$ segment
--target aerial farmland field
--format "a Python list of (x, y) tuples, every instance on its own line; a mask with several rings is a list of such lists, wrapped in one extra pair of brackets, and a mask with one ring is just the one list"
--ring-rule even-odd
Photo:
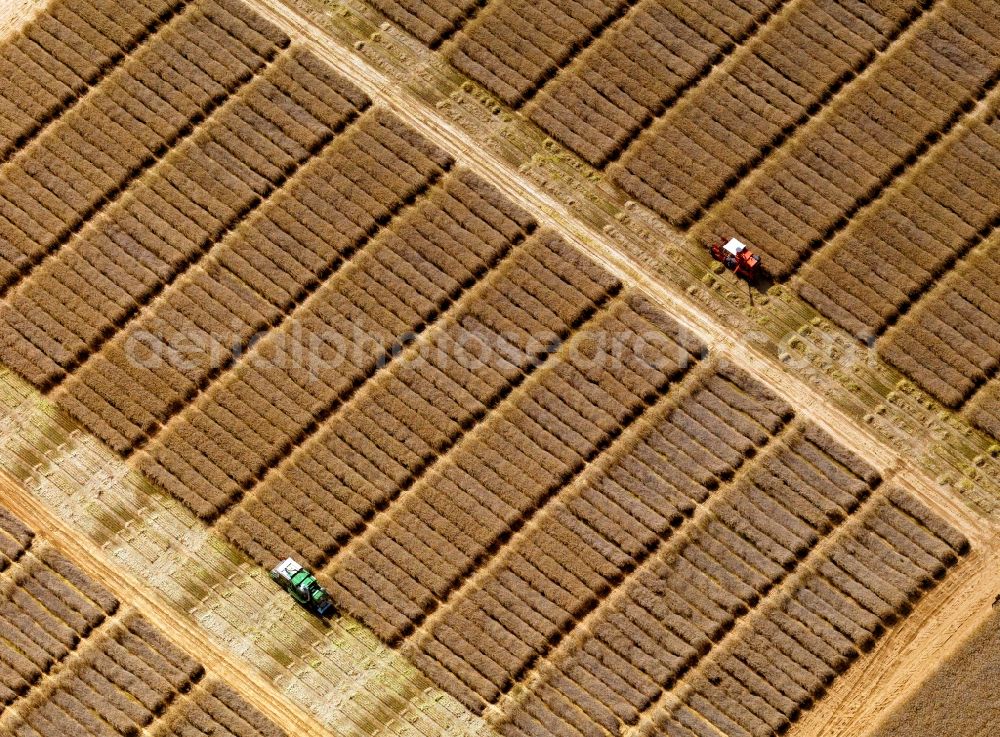
[(0, 5), (0, 735), (189, 737), (465, 737), (892, 737), (903, 734), (985, 735), (1000, 718), (1000, 704), (982, 684), (995, 679), (1000, 567), (1000, 97), (1000, 5), (971, 0), (19, 0)]

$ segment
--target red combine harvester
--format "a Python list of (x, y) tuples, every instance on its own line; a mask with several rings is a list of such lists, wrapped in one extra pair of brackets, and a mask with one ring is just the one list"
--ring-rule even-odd
[(760, 274), (761, 266), (761, 258), (753, 253), (746, 245), (734, 238), (726, 242), (721, 241), (710, 246), (712, 257), (721, 262), (737, 276), (742, 277), (751, 282), (755, 281)]

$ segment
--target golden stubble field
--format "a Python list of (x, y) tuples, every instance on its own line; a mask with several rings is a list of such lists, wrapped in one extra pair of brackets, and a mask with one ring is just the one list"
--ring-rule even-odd
[[(3, 374), (2, 464), (11, 477), (0, 498), (47, 541), (147, 619), (206, 669), (209, 679), (161, 713), (152, 729), (164, 729), (204, 690), (222, 680), (289, 734), (415, 734), (559, 731), (550, 715), (595, 733), (690, 729), (717, 704), (727, 704), (708, 728), (730, 733), (786, 728), (789, 718), (763, 702), (741, 711), (732, 704), (734, 687), (794, 710), (790, 734), (861, 734), (903, 700), (987, 617), (997, 584), (995, 443), (916, 385), (815, 312), (786, 285), (756, 292), (709, 268), (699, 240), (674, 230), (553, 141), (363, 5), (261, 4), (253, 8), (284, 36), (250, 78), (234, 76), (194, 124), (168, 131), (168, 156), (139, 161), (122, 190), (96, 191), (96, 221), (55, 235), (4, 286), (10, 315), (36, 299), (42, 277), (66, 283), (73, 256), (147, 188), (215, 139), (212, 127), (240, 118), (240, 105), (265, 115), (273, 85), (326, 63), (339, 98), (301, 107), (316, 123), (284, 130), (300, 145), (281, 173), (253, 181), (243, 200), (218, 201), (233, 213), (229, 222), (203, 222), (205, 263), (167, 262), (152, 285), (133, 287), (139, 316), (120, 305), (67, 342), (55, 326), (78, 329), (50, 308), (38, 326), (62, 345), (16, 369), (52, 391), (46, 399), (10, 371)], [(320, 307), (359, 282), (375, 298), (399, 276), (400, 232), (410, 249), (444, 213), (467, 212), (461, 267), (421, 256), (443, 276), (383, 325), (389, 336), (416, 329), (416, 342), (402, 351), (382, 345), (390, 360), (342, 377), (328, 376), (306, 423), (253, 427), (249, 413), (226, 428), (219, 424), (227, 393), (245, 399), (277, 379), (233, 363), (195, 365), (160, 406), (117, 404), (135, 373), (108, 380), (107, 368), (130, 330), (153, 329), (172, 313), (203, 325), (183, 300), (210, 292), (221, 271), (261, 247), (248, 233), (336, 176), (380, 197), (384, 214), (369, 210), (328, 254), (296, 296), (277, 280), (266, 309), (253, 302), (227, 340), (241, 346), (265, 324), (284, 330), (329, 319)], [(281, 506), (305, 488), (330, 488), (305, 462), (331, 464), (349, 429), (380, 421), (418, 400), (420, 348), (448, 339), (452, 327), (489, 319), (483, 305), (555, 333), (566, 347), (539, 347), (508, 375), (480, 378), (466, 406), (448, 410), (453, 427), (396, 457), (406, 475), (382, 466), (388, 500), (371, 499), (348, 515), (333, 506), (324, 530), (308, 532)], [(698, 587), (706, 574), (725, 585), (697, 595), (703, 636), (661, 645), (677, 663), (632, 674), (608, 634), (649, 590), (670, 601), (672, 579)], [(625, 373), (587, 378), (601, 390), (585, 423), (552, 403), (573, 385), (574, 360), (595, 331), (614, 324), (662, 331), (685, 361), (649, 370), (640, 355)], [(800, 618), (836, 667), (812, 666), (825, 694), (805, 711), (793, 703), (807, 676), (771, 695), (745, 669), (758, 655), (752, 643)], [(430, 524), (425, 499), (437, 499), (433, 520), (467, 521), (455, 484), (459, 471), (481, 481), (502, 467), (484, 453), (526, 446), (513, 431), (563, 465), (513, 484), (527, 468), (510, 456), (500, 499), (526, 499), (477, 529), (475, 539), (447, 538), (445, 521)], [(268, 582), (263, 567), (291, 550), (320, 568), (346, 616), (320, 627)], [(724, 439), (712, 462), (641, 478), (627, 464), (713, 434)], [(956, 557), (947, 547), (955, 530), (973, 547), (926, 596), (917, 569), (870, 558), (915, 539), (924, 576)], [(543, 641), (530, 640), (530, 601), (508, 584), (545, 586), (546, 575), (570, 592), (534, 624)], [(594, 559), (560, 560), (566, 537), (581, 520), (614, 543)], [(777, 496), (766, 475), (802, 467), (832, 469), (824, 482), (798, 474), (796, 502)], [(427, 531), (408, 551), (428, 551), (379, 570), (389, 545), (403, 542), (418, 517)], [(538, 430), (540, 417), (558, 417), (576, 439), (562, 458)], [(859, 566), (878, 571), (887, 588), (870, 600), (847, 580)], [(632, 511), (642, 523), (616, 521), (594, 498), (614, 490), (617, 508), (651, 494)], [(765, 509), (784, 522), (773, 529), (742, 530), (736, 516)], [(450, 568), (425, 573), (434, 545), (449, 546)], [(14, 725), (38, 700), (29, 696), (1, 717)], [(374, 186), (348, 168), (371, 173), (380, 165), (395, 173)], [(550, 299), (551, 318), (509, 294)], [(829, 598), (843, 586), (867, 613)], [(766, 556), (744, 573), (733, 554), (760, 555)], [(682, 495), (670, 472), (700, 481)], [(598, 675), (608, 692), (591, 683), (587, 703), (578, 684)], [(445, 405), (432, 393), (420, 395), (428, 413)], [(474, 386), (446, 366), (436, 367), (456, 385)], [(24, 21), (24, 7), (10, 6), (11, 28)], [(43, 133), (58, 141), (66, 116)], [(545, 568), (554, 559), (576, 579)], [(129, 457), (124, 461), (78, 423)], [(366, 494), (374, 475), (353, 489)], [(911, 498), (927, 506), (906, 513)]]

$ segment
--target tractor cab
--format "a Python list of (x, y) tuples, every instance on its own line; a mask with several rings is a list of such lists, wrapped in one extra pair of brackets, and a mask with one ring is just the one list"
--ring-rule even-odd
[(748, 247), (736, 238), (732, 238), (728, 241), (714, 244), (710, 247), (712, 256), (739, 277), (743, 277), (749, 281), (754, 281), (759, 275), (761, 267), (761, 258), (753, 253)]
[(326, 616), (332, 612), (333, 606), (326, 591), (318, 582), (314, 575), (291, 558), (287, 558), (277, 565), (270, 573), (271, 578), (280, 584), (298, 603), (319, 616)]

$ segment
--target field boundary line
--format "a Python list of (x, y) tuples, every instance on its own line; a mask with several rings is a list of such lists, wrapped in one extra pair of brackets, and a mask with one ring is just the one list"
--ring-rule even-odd
[[(997, 89), (1000, 78), (1000, 68), (997, 68), (975, 93), (970, 95), (943, 124), (923, 137), (897, 167), (900, 171), (891, 170), (884, 179), (876, 184), (873, 192), (865, 193), (842, 214), (841, 218), (807, 245), (792, 268), (791, 275), (797, 275), (840, 234), (846, 230), (860, 215), (881, 202), (894, 185), (939, 150), (943, 139), (955, 131), (962, 129), (968, 120), (975, 116)], [(822, 121), (823, 116), (831, 114), (832, 107), (828, 107), (813, 120)], [(796, 134), (805, 131), (803, 126)], [(865, 75), (859, 75), (858, 81)]]
[[(182, 146), (191, 140), (232, 104), (236, 104), (240, 93), (264, 75), (271, 66), (283, 53), (278, 49), (253, 76), (242, 81), (219, 102), (213, 101), (209, 108), (195, 116), (196, 122), (187, 129), (183, 129), (172, 139), (166, 143), (167, 149), (160, 155), (152, 154), (149, 161), (141, 163), (87, 212), (83, 214), (75, 225), (67, 229), (43, 254), (18, 273), (17, 278), (5, 287), (0, 287), (0, 300), (16, 295), (16, 291), (42, 266), (83, 235), (84, 231), (99, 226), (110, 208), (142, 181), (166, 162)], [(105, 343), (99, 342), (96, 348), (88, 350), (83, 363)], [(73, 370), (81, 365), (78, 359), (74, 359)]]
[(515, 168), (476, 142), (462, 130), (458, 122), (444, 118), (432, 106), (321, 28), (289, 0), (259, 0), (258, 11), (293, 35), (310, 40), (313, 49), (337, 70), (402, 119), (453, 155), (457, 164), (473, 170), (507, 196), (518, 202), (543, 226), (555, 227), (565, 239), (626, 284), (640, 289), (669, 312), (677, 322), (707, 343), (711, 350), (730, 357), (771, 388), (778, 389), (798, 414), (818, 406), (822, 425), (845, 424), (856, 430), (846, 445), (877, 467), (883, 468), (894, 464), (900, 454), (886, 442), (878, 439), (848, 417), (830, 401), (761, 350), (750, 345), (752, 338), (736, 341), (721, 320), (696, 303), (677, 284), (649, 274), (636, 260), (609, 243), (606, 235), (576, 214), (551, 194), (532, 184)]
[(944, 273), (932, 281), (914, 298), (910, 300), (899, 309), (899, 314), (887, 321), (885, 327), (875, 333), (876, 339), (888, 339), (894, 331), (899, 329), (899, 323), (913, 310), (920, 307), (923, 301), (935, 297), (937, 293), (953, 290), (955, 286), (948, 281), (958, 279), (957, 271), (966, 261), (983, 255), (980, 251), (1000, 246), (1000, 216), (983, 227), (987, 232), (985, 236), (981, 236), (977, 233), (966, 247), (944, 267)]
[[(621, 446), (622, 436), (628, 434), (652, 412), (662, 410), (673, 390), (693, 373), (705, 365), (698, 361), (693, 369), (688, 369), (681, 377), (681, 381), (670, 381), (656, 392), (656, 396), (651, 403), (644, 402), (626, 417), (619, 426), (605, 436), (604, 445), (596, 447), (582, 465), (574, 471), (568, 480), (559, 480), (558, 485), (541, 495), (534, 507), (523, 513), (521, 519), (526, 520), (515, 533), (506, 539), (501, 541), (490, 557), (495, 558), (510, 549), (514, 537), (519, 537), (526, 527), (560, 498), (566, 492), (576, 487), (582, 482), (583, 476), (596, 465), (611, 462), (609, 454), (617, 446)], [(432, 613), (439, 611), (449, 603), (460, 589), (464, 588), (469, 579), (468, 575), (452, 585), (444, 592), (442, 599), (436, 599)], [(490, 420), (484, 416), (483, 425), (487, 424)], [(574, 336), (570, 336), (565, 342), (571, 342)], [(528, 378), (524, 380), (525, 385), (532, 379)], [(454, 445), (462, 443), (464, 438)], [(477, 429), (473, 427), (469, 432)]]
[[(785, 283), (764, 294), (740, 294), (738, 280), (712, 274), (703, 248), (647, 208), (629, 199), (597, 171), (452, 68), (442, 57), (395, 27), (384, 15), (357, 0), (343, 0), (334, 11), (319, 0), (261, 0), (257, 10), (298, 39), (307, 39), (317, 54), (410, 124), (440, 144), (506, 194), (520, 201), (541, 223), (558, 227), (569, 242), (629, 283), (640, 286), (696, 334), (716, 342), (713, 347), (743, 361), (747, 369), (773, 387), (778, 386), (798, 409), (813, 412), (824, 427), (836, 422), (846, 425), (847, 445), (877, 466), (895, 466), (903, 452), (932, 477), (944, 479), (949, 492), (975, 506), (982, 515), (994, 514), (999, 486), (994, 475), (986, 477), (967, 459), (988, 452), (989, 440), (958, 413), (941, 414), (926, 396), (917, 391), (906, 409), (892, 395), (909, 394), (907, 378), (887, 362), (857, 353), (859, 346), (847, 332), (830, 323)], [(916, 421), (928, 428), (927, 442), (911, 452), (903, 448), (900, 427), (908, 427)], [(795, 341), (812, 333), (802, 357)], [(832, 358), (831, 370), (824, 370), (816, 361)], [(828, 357), (826, 345), (838, 352)]]
[(918, 470), (908, 467), (901, 467), (894, 477), (894, 484), (920, 500), (931, 510), (965, 535), (971, 542), (973, 547), (979, 546), (988, 547), (995, 544), (1000, 555), (1000, 522), (975, 513), (967, 504), (962, 503), (961, 499), (941, 493), (940, 486)]
[(17, 579), (19, 575), (31, 575), (26, 569), (34, 562), (45, 565), (36, 553), (43, 553), (46, 548), (44, 541), (38, 541), (37, 534), (28, 549), (14, 562), (0, 573), (0, 593), (6, 596), (12, 588), (17, 586)]
[[(443, 730), (456, 737), (490, 737), (484, 723), (431, 683), (399, 653), (381, 643), (370, 630), (349, 616), (336, 616), (323, 625), (271, 582), (266, 571), (217, 532), (200, 522), (181, 502), (129, 469), (122, 459), (11, 371), (0, 366), (0, 459), (2, 468), (21, 480), (26, 491), (85, 540), (92, 541), (112, 568), (125, 570), (167, 604), (178, 627), (196, 627), (238, 665), (247, 663), (286, 697), (285, 701), (324, 728), (323, 737), (371, 737), (373, 718), (387, 737), (402, 724), (419, 729), (423, 737), (442, 737)], [(38, 455), (19, 460), (26, 442), (33, 447), (31, 430), (40, 430)], [(25, 412), (25, 436), (16, 431), (20, 412)], [(3, 487), (0, 482), (0, 505), (8, 505)], [(3, 420), (9, 416), (14, 424), (9, 428)], [(258, 699), (268, 695), (259, 689)]]
[[(139, 185), (148, 175), (155, 174), (159, 167), (167, 165), (169, 157), (176, 154), (177, 149), (191, 141), (211, 124), (218, 115), (222, 115), (233, 105), (239, 104), (239, 94), (264, 76), (277, 60), (283, 56), (283, 50), (278, 49), (250, 79), (242, 82), (222, 101), (212, 107), (188, 132), (181, 135), (162, 156), (156, 157), (145, 167), (131, 175), (124, 183), (101, 202), (97, 210), (77, 229), (70, 232), (67, 237), (59, 240), (53, 248), (24, 272), (5, 292), (0, 291), (1, 300), (30, 279), (33, 273), (47, 261), (57, 256), (65, 246), (69, 246), (88, 229), (93, 229), (101, 225), (97, 218), (105, 218), (108, 210), (135, 186)], [(140, 315), (167, 287), (200, 262), (218, 242), (231, 232), (247, 216), (243, 213), (234, 224), (225, 230), (193, 261), (184, 265), (168, 283), (160, 285), (159, 289), (119, 325), (115, 325), (110, 334), (101, 334), (82, 356), (75, 356), (59, 377), (46, 389), (46, 394), (60, 386), (69, 377), (88, 363), (91, 358), (101, 352), (102, 348), (119, 334)], [(260, 201), (270, 197), (277, 188)]]
[[(592, 314), (574, 324), (567, 335), (554, 350), (547, 350), (526, 374), (523, 370), (516, 383), (507, 385), (507, 389), (487, 411), (459, 433), (450, 446), (422, 468), (385, 508), (376, 512), (361, 531), (357, 532), (320, 567), (320, 572), (327, 575), (336, 562), (364, 543), (381, 528), (380, 524), (389, 512), (416, 493), (415, 489), (437, 468), (468, 442), (470, 437), (477, 435), (481, 428), (518, 396), (540, 376), (553, 367), (576, 335), (608, 313), (615, 296), (611, 296), (596, 308)], [(419, 346), (413, 345), (407, 353), (419, 350)]]
[(745, 460), (730, 479), (723, 481), (717, 489), (711, 492), (705, 502), (698, 504), (693, 513), (679, 528), (673, 528), (672, 534), (660, 540), (659, 544), (633, 569), (625, 573), (622, 578), (596, 605), (574, 624), (572, 630), (564, 635), (545, 657), (537, 660), (501, 697), (496, 704), (488, 705), (484, 713), (494, 720), (500, 721), (506, 719), (514, 708), (520, 706), (522, 699), (529, 696), (538, 683), (558, 669), (557, 661), (590, 634), (590, 625), (627, 595), (626, 590), (629, 584), (652, 567), (669, 546), (682, 544), (695, 538), (696, 533), (704, 533), (702, 527), (711, 516), (710, 509), (716, 499), (728, 494), (759, 464), (761, 458), (777, 452), (783, 442), (803, 425), (803, 421), (795, 415), (781, 427), (753, 457)]
[[(7, 727), (10, 721), (21, 719), (25, 710), (30, 710), (40, 702), (44, 703), (52, 691), (59, 686), (65, 673), (72, 672), (78, 662), (105, 641), (109, 635), (130, 613), (123, 602), (114, 614), (108, 615), (74, 646), (61, 659), (55, 660), (48, 671), (41, 672), (36, 681), (31, 684), (28, 691), (16, 697), (14, 701), (7, 705), (0, 714), (0, 729)], [(5, 479), (0, 476), (0, 487), (5, 483)], [(38, 602), (46, 610), (44, 603)], [(0, 496), (4, 490), (0, 488)]]
[[(475, 0), (469, 11), (461, 16), (454, 22), (453, 26), (438, 38), (431, 43), (425, 45), (433, 51), (439, 51), (445, 53), (445, 46), (463, 32), (467, 26), (477, 18), (493, 0)], [(393, 21), (389, 21), (402, 32), (415, 39), (416, 37), (411, 34), (403, 28), (403, 26)]]
[(158, 593), (121, 566), (109, 560), (105, 552), (82, 532), (55, 515), (50, 509), (4, 470), (0, 468), (0, 503), (14, 506), (22, 519), (34, 529), (43, 530), (47, 541), (84, 572), (102, 582), (117, 598), (142, 615), (177, 647), (203, 665), (206, 672), (203, 679), (213, 675), (223, 680), (272, 721), (299, 737), (330, 737), (331, 733), (303, 709), (293, 702), (253, 666), (216, 645), (204, 628), (186, 613), (180, 613)]
[[(968, 302), (967, 298), (958, 293), (954, 283), (959, 277), (958, 271), (962, 269), (966, 262), (977, 257), (977, 252), (987, 251), (992, 248), (1000, 248), (1000, 215), (986, 226), (988, 232), (984, 237), (977, 233), (969, 244), (945, 266), (942, 275), (934, 280), (913, 299), (906, 303), (891, 320), (887, 321), (884, 328), (874, 333), (877, 341), (891, 341), (897, 332), (903, 331), (901, 323), (909, 313), (919, 309), (926, 303), (929, 309), (933, 308), (934, 302), (950, 293), (955, 293), (962, 300)], [(1000, 361), (993, 368), (983, 372), (986, 378), (979, 382), (973, 382), (973, 387), (961, 400), (958, 404), (948, 408), (960, 414), (1000, 375)], [(976, 310), (982, 312), (979, 307), (969, 302)], [(914, 379), (914, 384), (920, 385)]]
[(587, 482), (588, 475), (597, 467), (614, 462), (608, 454), (616, 453), (615, 449), (641, 439), (642, 434), (653, 420), (650, 416), (662, 412), (668, 413), (682, 398), (689, 396), (701, 386), (714, 369), (711, 360), (697, 362), (679, 381), (669, 384), (666, 391), (658, 395), (655, 401), (641, 410), (638, 415), (610, 444), (591, 459), (567, 482), (542, 501), (524, 524), (490, 553), (489, 559), (477, 567), (456, 586), (446, 592), (444, 599), (437, 602), (435, 608), (417, 627), (409, 636), (403, 638), (398, 647), (403, 648), (429, 635), (434, 626), (446, 612), (449, 602), (457, 599), (490, 575), (493, 569), (504, 562), (509, 550), (513, 550), (520, 541), (539, 528), (541, 524), (540, 518), (565, 495), (569, 494)]
[[(52, 693), (60, 688), (64, 680), (73, 676), (80, 662), (87, 666), (87, 658), (93, 651), (99, 651), (108, 640), (123, 630), (127, 632), (125, 621), (132, 617), (141, 616), (141, 612), (128, 608), (123, 603), (118, 611), (101, 622), (62, 660), (57, 662), (49, 672), (45, 673), (30, 687), (29, 691), (12, 702), (0, 716), (0, 727), (10, 728), (10, 723), (25, 719), (25, 713), (47, 703)], [(154, 712), (151, 722), (139, 730), (139, 734), (151, 734), (152, 730), (166, 718), (177, 705), (186, 701), (202, 687), (207, 677), (202, 674), (192, 678), (187, 691), (174, 690), (159, 713)]]
[(607, 33), (613, 32), (615, 28), (627, 20), (644, 0), (625, 0), (621, 8), (595, 29), (580, 48), (569, 48), (569, 55), (565, 61), (556, 65), (556, 73), (552, 76), (541, 80), (530, 88), (514, 108), (521, 111), (540, 93), (554, 81), (561, 72), (566, 72), (590, 49)]
[[(877, 330), (873, 331), (873, 335), (876, 340), (889, 339), (890, 335), (908, 314), (919, 307), (926, 299), (930, 299), (938, 292), (954, 289), (952, 282), (959, 278), (957, 273), (966, 259), (975, 258), (978, 251), (1000, 246), (1000, 214), (989, 222), (967, 242), (963, 245), (962, 249), (943, 264), (941, 275), (933, 279), (914, 297), (908, 300)], [(951, 133), (957, 136), (960, 130), (957, 126)], [(955, 212), (942, 203), (938, 203), (951, 213)], [(963, 405), (971, 399), (972, 394), (964, 400)], [(923, 172), (913, 171), (914, 176)], [(843, 232), (847, 233), (851, 229), (845, 228)], [(995, 117), (995, 113), (991, 111), (990, 115)], [(928, 166), (934, 162), (927, 162)], [(943, 146), (945, 141), (941, 140)]]
[(957, 412), (964, 413), (969, 407), (974, 400), (1000, 377), (1000, 363), (985, 373), (985, 380), (975, 386), (968, 396), (964, 398), (961, 404), (953, 409)]
[(34, 554), (39, 548), (37, 533), (35, 534), (24, 549), (20, 551), (16, 558), (12, 560), (4, 570), (0, 571), (0, 589), (6, 586), (9, 580), (12, 581), (28, 562), (28, 559), (36, 557)]
[[(224, 99), (198, 114), (203, 117), (186, 132), (182, 129), (172, 140), (167, 142), (167, 149), (161, 156), (151, 152), (151, 159), (147, 162), (142, 162), (111, 190), (77, 219), (76, 223), (71, 225), (38, 257), (30, 260), (26, 268), (18, 272), (14, 280), (0, 288), (0, 299), (5, 299), (18, 289), (38, 268), (72, 242), (92, 223), (100, 217), (129, 191), (135, 183), (142, 179), (171, 153), (196, 133), (203, 123), (208, 121), (246, 86), (258, 77), (252, 76), (248, 81), (242, 82)], [(192, 0), (183, 6), (180, 12), (170, 18), (170, 24), (180, 19), (182, 14), (194, 4)], [(79, 100), (88, 97), (92, 91), (96, 94), (100, 86), (96, 82)], [(0, 167), (0, 172), (5, 171), (7, 164), (16, 163), (11, 156)], [(17, 152), (17, 157), (28, 148), (29, 142)], [(258, 72), (263, 74), (273, 58)], [(55, 123), (68, 109), (50, 121)], [(124, 60), (119, 67), (115, 67), (113, 71), (124, 67)], [(31, 140), (37, 139), (45, 131), (41, 132)], [(40, 183), (47, 191), (49, 186)], [(158, 34), (150, 34), (150, 39)], [(49, 190), (53, 196), (59, 196)]]
[[(899, 621), (880, 638), (869, 653), (864, 653), (848, 671), (838, 677), (819, 701), (803, 712), (789, 733), (799, 737), (861, 737), (876, 732), (880, 723), (936, 672), (937, 668), (927, 668), (927, 662), (942, 664), (964, 644), (967, 635), (994, 612), (991, 603), (996, 593), (995, 571), (1000, 564), (1000, 535), (994, 535), (973, 548), (933, 589), (924, 593), (909, 615)], [(965, 612), (964, 618), (956, 624), (954, 612), (957, 608)], [(929, 659), (928, 649), (933, 649), (933, 659)], [(882, 697), (872, 701), (872, 692)]]
[(206, 674), (191, 684), (187, 692), (177, 692), (161, 712), (155, 715), (153, 720), (139, 731), (140, 737), (166, 737), (170, 733), (158, 732), (159, 728), (169, 720), (184, 705), (190, 702), (196, 703), (197, 697), (208, 691), (209, 681), (214, 679)]

